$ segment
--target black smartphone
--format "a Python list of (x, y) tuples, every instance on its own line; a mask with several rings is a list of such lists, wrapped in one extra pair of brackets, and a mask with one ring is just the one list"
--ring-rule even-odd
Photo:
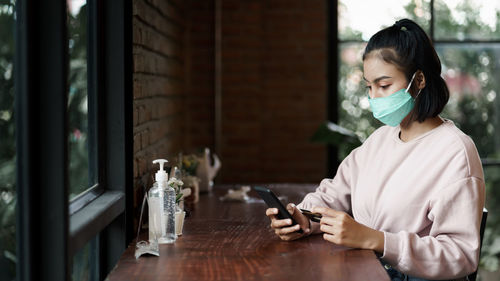
[[(286, 208), (278, 198), (272, 191), (267, 188), (259, 186), (254, 186), (253, 188), (265, 202), (268, 206), (270, 208), (277, 208), (279, 213), (275, 216), (279, 219), (291, 219), (292, 222), (292, 226), (297, 224), (297, 223), (287, 210)], [(303, 233), (302, 229), (300, 229), (296, 232), (301, 233)]]

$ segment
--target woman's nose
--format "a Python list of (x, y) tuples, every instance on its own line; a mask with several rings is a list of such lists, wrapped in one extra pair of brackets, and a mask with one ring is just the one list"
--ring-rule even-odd
[(382, 93), (380, 91), (376, 90), (373, 90), (369, 91), (370, 98), (373, 98), (371, 99), (376, 98), (383, 97)]

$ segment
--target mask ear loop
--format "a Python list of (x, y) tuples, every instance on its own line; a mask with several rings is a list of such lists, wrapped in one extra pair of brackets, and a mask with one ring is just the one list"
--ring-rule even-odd
[(415, 101), (417, 99), (422, 90), (423, 89), (419, 89), (419, 90), (417, 94), (414, 99)]
[(408, 91), (411, 86), (413, 80), (416, 74), (416, 72), (415, 72), (412, 77), (406, 89), (406, 92), (408, 92)]
[[(411, 86), (412, 81), (413, 81), (416, 74), (416, 72), (415, 72), (412, 77), (409, 83), (409, 84), (406, 89), (406, 92), (408, 92), (408, 91)], [(420, 93), (422, 89), (419, 89), (418, 93), (417, 94), (414, 99), (415, 100), (416, 100)]]

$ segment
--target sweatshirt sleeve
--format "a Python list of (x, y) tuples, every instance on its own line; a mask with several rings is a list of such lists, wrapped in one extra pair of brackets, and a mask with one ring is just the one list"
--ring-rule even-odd
[(458, 181), (440, 191), (429, 204), (428, 218), (432, 223), (428, 236), (420, 237), (416, 234), (403, 231), (398, 233), (385, 232), (384, 254), (381, 258), (399, 270), (413, 276), (430, 279), (455, 278), (465, 276), (477, 269), (479, 257), (480, 237), (479, 233), (485, 194), (484, 180), (476, 177), (470, 177)]
[[(333, 179), (327, 178), (322, 180), (318, 188), (313, 192), (306, 195), (303, 200), (297, 207), (300, 208), (309, 210), (316, 206), (326, 207), (345, 212), (351, 213), (351, 180), (355, 178), (355, 174), (357, 170), (356, 161), (356, 153), (361, 148), (356, 148), (345, 158), (339, 166), (336, 174)], [(319, 232), (319, 223), (311, 222), (311, 226), (314, 233)]]

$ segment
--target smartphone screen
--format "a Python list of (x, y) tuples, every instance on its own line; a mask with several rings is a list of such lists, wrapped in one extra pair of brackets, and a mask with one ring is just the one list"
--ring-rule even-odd
[[(297, 224), (297, 223), (287, 210), (286, 208), (278, 198), (272, 191), (267, 188), (259, 186), (254, 186), (253, 188), (265, 202), (268, 206), (270, 208), (277, 208), (279, 213), (275, 216), (279, 219), (291, 219), (292, 221), (292, 226)], [(301, 229), (296, 232), (303, 233), (302, 229)]]

